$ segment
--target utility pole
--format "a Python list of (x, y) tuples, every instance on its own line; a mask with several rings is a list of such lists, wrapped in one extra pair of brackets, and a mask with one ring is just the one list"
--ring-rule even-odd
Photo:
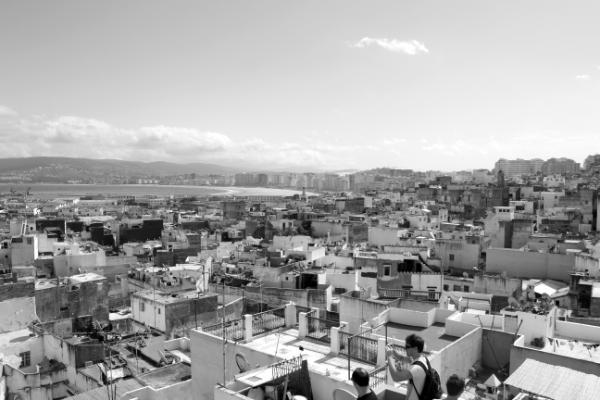
[(222, 339), (223, 343), (222, 347), (223, 365), (223, 387), (227, 388), (226, 387), (226, 345), (225, 314), (225, 282), (226, 281), (222, 280), (222, 287), (223, 291), (222, 296)]

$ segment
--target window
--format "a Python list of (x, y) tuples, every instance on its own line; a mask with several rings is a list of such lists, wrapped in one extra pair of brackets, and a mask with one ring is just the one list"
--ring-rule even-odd
[(161, 309), (159, 308), (158, 307), (157, 312), (160, 316), (161, 312)]
[(449, 261), (454, 261), (454, 254), (449, 254)]
[(145, 303), (142, 301), (140, 301), (140, 305), (139, 306), (140, 312), (144, 312), (145, 310)]
[(384, 265), (384, 276), (390, 276), (391, 272), (391, 266), (389, 265)]
[(31, 365), (31, 356), (29, 351), (24, 352), (18, 354), (21, 359), (21, 362), (20, 367), (27, 367)]
[(448, 284), (444, 284), (443, 286), (443, 290), (446, 291), (450, 290), (449, 289), (449, 285)]
[(33, 239), (29, 237), (26, 239), (27, 245), (32, 245), (33, 243)]
[(464, 288), (464, 292), (469, 292), (469, 286), (465, 285), (464, 284), (463, 290)]
[(453, 291), (461, 291), (461, 286), (459, 285), (453, 285)]

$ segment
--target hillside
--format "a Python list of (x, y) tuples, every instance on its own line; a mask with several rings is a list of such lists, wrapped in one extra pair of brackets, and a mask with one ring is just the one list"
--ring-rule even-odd
[(145, 162), (103, 159), (70, 158), (62, 157), (33, 157), (29, 158), (8, 158), (0, 159), (0, 180), (19, 180), (35, 182), (65, 182), (71, 180), (85, 181), (104, 180), (109, 177), (128, 179), (135, 178), (172, 176), (176, 175), (195, 174), (199, 176), (213, 174), (219, 175), (236, 173), (235, 169), (207, 163), (199, 163), (181, 164), (165, 162)]

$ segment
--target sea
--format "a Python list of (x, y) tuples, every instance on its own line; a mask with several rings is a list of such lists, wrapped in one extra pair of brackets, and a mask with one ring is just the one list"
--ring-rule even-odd
[(206, 186), (171, 185), (124, 184), (120, 185), (72, 184), (15, 184), (1, 183), (0, 188), (0, 194), (9, 194), (11, 190), (20, 193), (25, 193), (28, 189), (30, 198), (45, 199), (50, 199), (61, 197), (93, 196), (102, 195), (109, 196), (114, 195), (152, 196), (165, 197), (172, 196), (176, 197), (195, 196), (202, 197), (214, 195), (227, 196), (248, 196), (252, 195), (271, 196), (290, 196), (296, 194), (301, 194), (301, 190), (254, 187), (228, 187)]

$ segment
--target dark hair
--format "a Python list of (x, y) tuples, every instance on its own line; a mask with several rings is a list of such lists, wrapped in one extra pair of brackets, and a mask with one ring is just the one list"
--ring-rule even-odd
[(464, 379), (455, 374), (452, 374), (448, 379), (446, 383), (446, 387), (448, 395), (454, 395), (452, 396), (460, 395), (463, 391), (465, 386), (465, 382)]
[(351, 380), (358, 386), (363, 387), (367, 387), (369, 384), (369, 376), (368, 372), (364, 369), (359, 367), (354, 370), (352, 374)]
[(413, 334), (410, 335), (405, 338), (405, 347), (407, 348), (412, 347), (416, 347), (419, 353), (423, 352), (424, 346), (424, 340), (420, 336)]

